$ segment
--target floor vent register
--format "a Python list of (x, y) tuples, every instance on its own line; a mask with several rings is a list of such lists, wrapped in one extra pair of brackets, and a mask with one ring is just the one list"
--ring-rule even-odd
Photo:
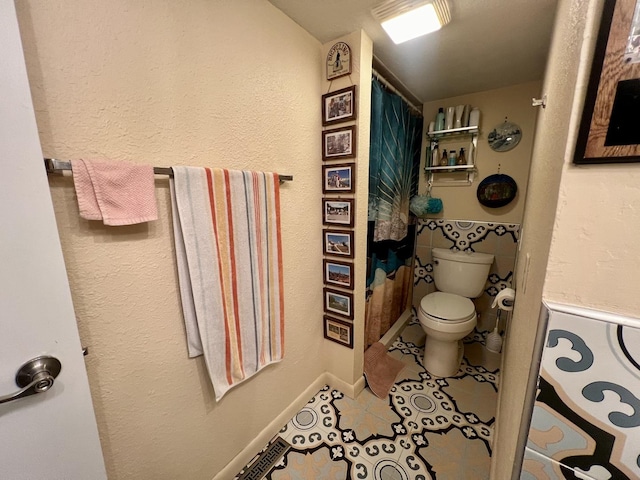
[(262, 453), (258, 457), (249, 468), (238, 477), (238, 480), (261, 480), (277, 462), (291, 447), (286, 441), (279, 437), (277, 437), (275, 441), (269, 445), (267, 449)]

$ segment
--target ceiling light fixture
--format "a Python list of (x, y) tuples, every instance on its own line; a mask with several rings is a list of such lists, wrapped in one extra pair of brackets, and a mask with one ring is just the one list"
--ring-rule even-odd
[(443, 26), (450, 22), (451, 18), (447, 0), (388, 0), (372, 9), (372, 13), (396, 45), (412, 39), (438, 30)]

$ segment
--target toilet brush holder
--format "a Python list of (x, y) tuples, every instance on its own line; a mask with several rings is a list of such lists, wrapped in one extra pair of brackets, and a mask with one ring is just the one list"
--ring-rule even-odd
[(486, 346), (487, 350), (495, 353), (499, 353), (501, 349), (502, 343), (502, 337), (498, 332), (498, 328), (497, 324), (495, 328), (486, 338)]
[(499, 353), (501, 349), (502, 343), (502, 337), (498, 331), (501, 314), (501, 310), (498, 308), (495, 327), (493, 331), (487, 335), (485, 345), (488, 350), (494, 353)]

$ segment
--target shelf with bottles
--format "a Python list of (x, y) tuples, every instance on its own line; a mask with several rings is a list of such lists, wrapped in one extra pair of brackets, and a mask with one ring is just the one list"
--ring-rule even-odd
[(433, 139), (452, 138), (461, 137), (467, 135), (474, 136), (479, 134), (479, 126), (470, 126), (468, 127), (454, 128), (452, 129), (427, 132), (427, 139)]
[(461, 165), (455, 164), (457, 165), (437, 166), (425, 167), (425, 171), (432, 172), (449, 172), (447, 173), (456, 172), (465, 172), (475, 170), (475, 165), (471, 164), (467, 164)]

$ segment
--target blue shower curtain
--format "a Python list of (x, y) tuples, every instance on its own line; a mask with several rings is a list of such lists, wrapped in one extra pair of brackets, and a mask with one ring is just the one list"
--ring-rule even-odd
[(412, 275), (411, 269), (415, 237), (409, 210), (409, 200), (417, 191), (423, 118), (412, 113), (401, 97), (387, 90), (377, 79), (372, 78), (371, 130), (369, 180), (369, 219), (366, 317), (365, 322), (365, 348), (379, 340), (400, 316), (408, 304)]

